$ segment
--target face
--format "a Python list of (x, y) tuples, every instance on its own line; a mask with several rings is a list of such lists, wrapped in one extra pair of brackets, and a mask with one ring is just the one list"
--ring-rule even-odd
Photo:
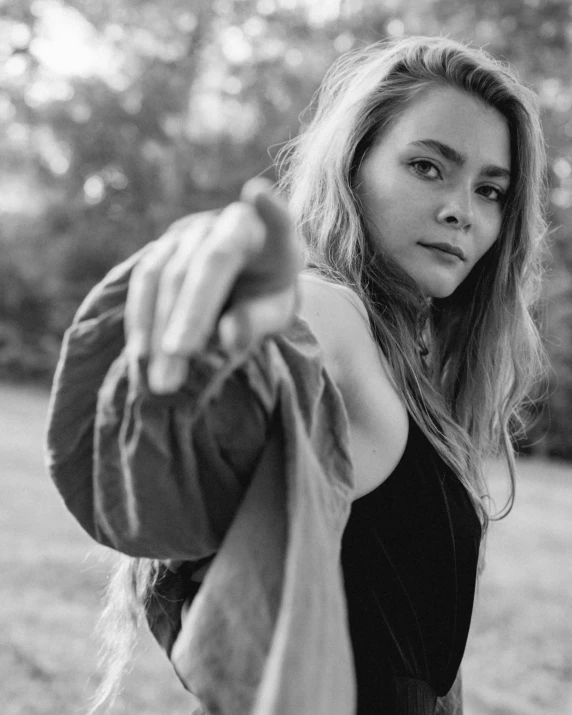
[(462, 283), (476, 263), (498, 238), (501, 225), (503, 201), (510, 182), (510, 137), (506, 120), (498, 111), (465, 92), (450, 88), (435, 88), (424, 93), (367, 152), (357, 175), (357, 190), (363, 204), (366, 220), (381, 248), (411, 276), (428, 297), (443, 298), (448, 296)]

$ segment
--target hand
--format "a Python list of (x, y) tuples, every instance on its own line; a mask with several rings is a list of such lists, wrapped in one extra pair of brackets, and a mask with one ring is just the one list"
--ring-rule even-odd
[(253, 179), (245, 184), (239, 202), (228, 205), (218, 216), (210, 212), (191, 216), (174, 223), (135, 267), (130, 280), (126, 308), (127, 352), (132, 370), (141, 357), (149, 357), (148, 379), (151, 390), (157, 393), (175, 392), (186, 381), (189, 358), (204, 349), (216, 330), (222, 347), (230, 353), (246, 351), (266, 336), (284, 330), (292, 321), (296, 305), (297, 274), (301, 266), (301, 259), (292, 224), (285, 206), (272, 192), (270, 183), (262, 179)]

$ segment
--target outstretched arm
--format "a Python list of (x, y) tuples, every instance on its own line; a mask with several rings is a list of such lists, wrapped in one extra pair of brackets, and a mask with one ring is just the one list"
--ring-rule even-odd
[[(163, 237), (111, 272), (85, 301), (66, 337), (54, 385), (48, 430), (48, 458), (52, 475), (68, 506), (85, 529), (100, 542), (131, 554), (167, 558), (200, 558), (216, 550), (234, 512), (266, 438), (267, 425), (276, 400), (276, 386), (261, 337), (286, 327), (292, 320), (295, 300), (296, 256), (286, 214), (264, 186), (244, 190), (251, 203), (234, 204), (219, 215), (201, 214), (178, 221)], [(175, 353), (162, 349), (165, 333), (175, 342)], [(124, 321), (127, 343), (124, 348)]]

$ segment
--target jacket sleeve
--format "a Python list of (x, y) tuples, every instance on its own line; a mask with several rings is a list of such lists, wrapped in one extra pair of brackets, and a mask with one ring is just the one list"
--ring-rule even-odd
[(100, 543), (133, 556), (162, 559), (198, 560), (216, 552), (237, 508), (265, 442), (269, 421), (276, 403), (278, 383), (272, 371), (268, 341), (240, 364), (234, 364), (214, 346), (190, 363), (189, 379), (180, 391), (170, 396), (153, 396), (146, 384), (144, 363), (140, 364), (138, 375), (129, 377), (124, 349), (123, 318), (128, 278), (143, 251), (114, 269), (86, 298), (65, 337), (51, 395), (47, 433), (47, 456), (49, 471), (67, 506), (85, 530)]

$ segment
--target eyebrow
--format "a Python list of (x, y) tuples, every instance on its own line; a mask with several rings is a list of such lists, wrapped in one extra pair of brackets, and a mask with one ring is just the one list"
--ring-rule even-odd
[[(452, 147), (439, 141), (431, 139), (412, 141), (410, 145), (422, 148), (428, 149), (440, 155), (445, 159), (460, 167), (464, 166), (467, 160), (467, 157)], [(481, 174), (490, 178), (502, 178), (510, 180), (511, 174), (509, 170), (503, 167), (494, 164), (490, 164), (482, 167)]]

